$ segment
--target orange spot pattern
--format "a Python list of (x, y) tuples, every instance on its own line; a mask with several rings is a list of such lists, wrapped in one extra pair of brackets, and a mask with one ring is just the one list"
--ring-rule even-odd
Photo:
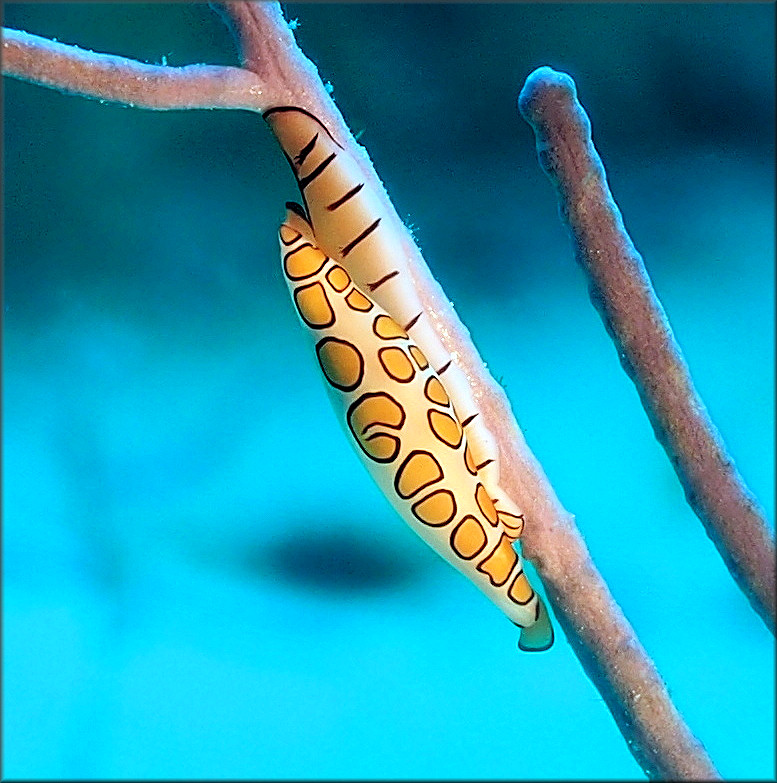
[(308, 326), (313, 329), (321, 329), (332, 326), (335, 322), (335, 315), (323, 286), (317, 282), (308, 285), (299, 287), (294, 292), (294, 298), (295, 304), (301, 316)]
[(517, 561), (517, 555), (512, 546), (510, 539), (503, 534), (496, 548), (477, 568), (488, 576), (492, 585), (496, 586), (500, 586), (504, 585)]
[(302, 236), (299, 233), (284, 223), (280, 228), (279, 234), (282, 244), (286, 246), (290, 245)]
[(492, 500), (482, 484), (478, 483), (476, 490), (475, 497), (478, 506), (485, 517), (494, 526), (498, 526), (498, 518), (496, 509)]
[(457, 449), (461, 443), (463, 434), (459, 422), (446, 413), (438, 411), (435, 409), (431, 409), (426, 413), (431, 431), (439, 441), (452, 448)]
[(348, 287), (351, 282), (351, 278), (350, 277), (344, 268), (334, 263), (326, 276), (329, 283), (335, 291), (339, 293), (343, 292)]
[(350, 308), (356, 311), (367, 312), (373, 308), (373, 303), (358, 290), (355, 287), (345, 298), (346, 302)]
[(315, 346), (320, 365), (325, 376), (332, 385), (343, 391), (349, 391), (355, 389), (360, 383), (363, 376), (364, 361), (358, 349), (349, 342), (332, 337), (326, 337)]
[(387, 347), (379, 349), (378, 354), (378, 358), (384, 370), (389, 377), (401, 383), (408, 383), (415, 377), (415, 369), (407, 354), (400, 347)]
[(451, 545), (454, 550), (461, 558), (469, 560), (473, 558), (483, 550), (487, 542), (487, 537), (485, 531), (480, 523), (472, 515), (467, 515), (454, 529), (451, 535)]
[(464, 454), (465, 465), (467, 469), (473, 476), (477, 476), (477, 470), (471, 451), (469, 444), (467, 443), (465, 447), (465, 456)]
[[(475, 567), (495, 587), (504, 587), (519, 561), (511, 542), (522, 533), (523, 518), (497, 509), (482, 483), (475, 484), (474, 499), (482, 519), (467, 513), (456, 521), (458, 508), (455, 494), (450, 489), (434, 487), (445, 478), (443, 468), (432, 452), (414, 449), (402, 460), (394, 474), (394, 489), (399, 497), (412, 503), (410, 510), (417, 520), (431, 527), (453, 526), (449, 535), (450, 546), (459, 558), (470, 561), (483, 555)], [(329, 295), (340, 295), (351, 310), (367, 314), (375, 304), (357, 288), (344, 268), (330, 260), (317, 248), (305, 243), (285, 254), (283, 267), (287, 277), (295, 282), (317, 275), (327, 266), (325, 277), (329, 292), (319, 280), (294, 288), (294, 300), (301, 317), (311, 329), (322, 330), (332, 327), (337, 319)], [(401, 432), (406, 420), (406, 413), (400, 402), (385, 391), (363, 393), (348, 407), (347, 424), (361, 450), (374, 462), (389, 463), (397, 459), (401, 449)], [(410, 342), (406, 331), (388, 315), (379, 314), (372, 321), (372, 332), (383, 341), (406, 340), (405, 348), (392, 345), (378, 348), (377, 357), (388, 379), (406, 385), (415, 378), (416, 370), (424, 371), (430, 366), (423, 352)], [(333, 336), (327, 336), (317, 342), (316, 351), (323, 373), (330, 384), (341, 391), (356, 391), (364, 378), (365, 358), (357, 345)], [(478, 469), (458, 418), (435, 408), (428, 408), (427, 413), (428, 426), (437, 441), (454, 450), (464, 445), (462, 458), (468, 472), (476, 478)], [(423, 397), (434, 405), (452, 409), (448, 394), (437, 376), (432, 374), (424, 383)], [(520, 568), (506, 592), (510, 600), (521, 605), (529, 603), (535, 594)], [(302, 236), (288, 225), (282, 225), (280, 235), (283, 245), (294, 245)], [(489, 540), (488, 525), (497, 527), (501, 524), (504, 531), (491, 551), (484, 555)]]
[(376, 335), (382, 339), (386, 340), (401, 339), (409, 339), (407, 334), (389, 315), (381, 314), (375, 318), (373, 325), (373, 330)]
[(527, 580), (525, 575), (522, 570), (514, 579), (508, 591), (508, 596), (514, 601), (519, 604), (527, 604), (533, 598), (534, 593)]
[(349, 428), (357, 442), (366, 455), (377, 462), (384, 463), (393, 461), (399, 452), (401, 443), (399, 438), (395, 435), (385, 432), (385, 428), (400, 430), (405, 423), (405, 413), (401, 406), (385, 392), (363, 394), (349, 407), (346, 418)]
[(448, 395), (438, 378), (435, 376), (430, 376), (425, 385), (424, 394), (429, 401), (442, 406), (448, 406), (450, 402)]
[(308, 244), (304, 244), (289, 252), (284, 257), (284, 267), (286, 275), (290, 280), (296, 281), (310, 277), (320, 271), (323, 267), (327, 260), (327, 256), (320, 250)]
[(498, 518), (509, 537), (514, 540), (519, 538), (523, 532), (524, 522), (523, 516), (517, 516), (505, 511), (497, 511)]
[(412, 512), (421, 522), (434, 527), (447, 525), (454, 517), (457, 509), (454, 495), (450, 490), (442, 489), (434, 492), (414, 504), (411, 508)]
[(411, 344), (409, 347), (409, 351), (411, 355), (416, 362), (420, 370), (425, 370), (429, 366), (425, 356), (421, 350), (416, 346)]
[(403, 462), (398, 470), (394, 480), (394, 485), (398, 495), (404, 499), (410, 498), (426, 487), (441, 480), (444, 475), (442, 469), (435, 457), (427, 451), (415, 450), (410, 453)]

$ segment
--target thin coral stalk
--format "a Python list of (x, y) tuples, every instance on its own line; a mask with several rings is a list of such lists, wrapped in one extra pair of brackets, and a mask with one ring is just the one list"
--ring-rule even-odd
[(51, 87), (66, 93), (147, 109), (180, 109), (225, 108), (261, 111), (278, 100), (252, 72), (240, 68), (208, 65), (191, 65), (179, 67), (149, 65), (129, 58), (94, 52), (57, 42), (22, 31), (2, 28), (2, 73), (44, 86)]
[(737, 470), (692, 381), (689, 370), (641, 258), (624, 227), (623, 220), (609, 190), (603, 165), (593, 144), (589, 119), (578, 101), (572, 78), (543, 66), (529, 75), (519, 98), (519, 109), (535, 131), (539, 161), (556, 189), (563, 218), (572, 233), (577, 261), (587, 275), (590, 297), (616, 347), (623, 368), (634, 383), (657, 438), (665, 450), (683, 486), (688, 503), (697, 514), (740, 588), (774, 634), (776, 573), (775, 546), (764, 513)]
[[(613, 598), (593, 562), (571, 516), (562, 507), (537, 460), (528, 447), (516, 423), (503, 390), (490, 375), (444, 293), (431, 274), (411, 236), (395, 212), (365, 150), (356, 143), (310, 61), (301, 52), (276, 2), (230, 2), (215, 6), (226, 19), (240, 44), (244, 69), (258, 78), (261, 89), (277, 98), (277, 103), (293, 105), (313, 111), (363, 169), (366, 187), (371, 187), (385, 202), (393, 229), (401, 236), (406, 259), (420, 297), (443, 344), (468, 377), (485, 422), (499, 443), (502, 485), (526, 511), (527, 523), (523, 539), (523, 553), (533, 562), (544, 583), (558, 619), (589, 677), (603, 696), (638, 763), (652, 779), (699, 780), (718, 779), (718, 772), (672, 703), (664, 683)], [(76, 83), (66, 72), (58, 83), (55, 73), (48, 72), (46, 84), (94, 96), (107, 76), (102, 70)], [(34, 80), (34, 69), (28, 65), (26, 72), (12, 74)]]

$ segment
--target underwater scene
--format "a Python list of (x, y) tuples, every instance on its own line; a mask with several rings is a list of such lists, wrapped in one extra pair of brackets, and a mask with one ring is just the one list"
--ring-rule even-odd
[[(314, 351), (294, 312), (281, 268), (277, 232), (298, 185), (273, 134), (258, 113), (226, 110), (152, 111), (106, 104), (3, 78), (2, 776), (6, 779), (645, 779), (600, 693), (591, 683), (557, 621), (552, 649), (529, 653), (517, 649), (519, 631), (494, 604), (423, 542), (398, 516), (357, 458), (329, 402)], [(312, 59), (490, 370), (505, 390), (525, 438), (690, 728), (725, 779), (775, 779), (775, 639), (741, 592), (692, 509), (594, 307), (551, 184), (538, 164), (534, 133), (518, 112), (517, 96), (531, 71), (546, 64), (573, 77), (612, 190), (707, 408), (747, 484), (774, 525), (775, 7), (772, 3), (712, 4), (283, 4), (302, 50)], [(3, 25), (151, 64), (240, 64), (224, 21), (205, 3), (5, 3)]]

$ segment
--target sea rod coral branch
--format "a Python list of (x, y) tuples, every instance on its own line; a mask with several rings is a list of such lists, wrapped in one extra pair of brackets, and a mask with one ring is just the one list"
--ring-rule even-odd
[(592, 143), (590, 121), (577, 99), (574, 80), (545, 66), (530, 74), (519, 97), (519, 111), (534, 129), (540, 163), (556, 189), (562, 216), (568, 225), (574, 241), (576, 259), (588, 277), (590, 296), (616, 346), (623, 368), (634, 383), (656, 435), (677, 472), (689, 504), (697, 514), (740, 588), (774, 634), (776, 574), (775, 545), (762, 509), (745, 484), (693, 384), (690, 373), (641, 258), (626, 231), (620, 213), (610, 193), (601, 159)]
[(209, 65), (191, 65), (180, 67), (149, 65), (129, 58), (93, 52), (75, 46), (60, 43), (22, 31), (2, 28), (2, 73), (71, 94), (147, 109), (185, 109), (220, 108), (247, 109), (260, 112), (276, 100), (271, 91), (263, 87), (256, 75), (247, 70), (233, 67)]

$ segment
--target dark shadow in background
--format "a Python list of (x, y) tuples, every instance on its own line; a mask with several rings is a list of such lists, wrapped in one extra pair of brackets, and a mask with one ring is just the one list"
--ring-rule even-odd
[(425, 569), (422, 561), (393, 546), (365, 537), (363, 524), (345, 525), (339, 521), (317, 525), (316, 533), (306, 533), (297, 529), (280, 538), (247, 547), (241, 559), (241, 566), (252, 573), (279, 580), (297, 588), (320, 591), (351, 596), (355, 593), (371, 593), (406, 588), (418, 580)]

